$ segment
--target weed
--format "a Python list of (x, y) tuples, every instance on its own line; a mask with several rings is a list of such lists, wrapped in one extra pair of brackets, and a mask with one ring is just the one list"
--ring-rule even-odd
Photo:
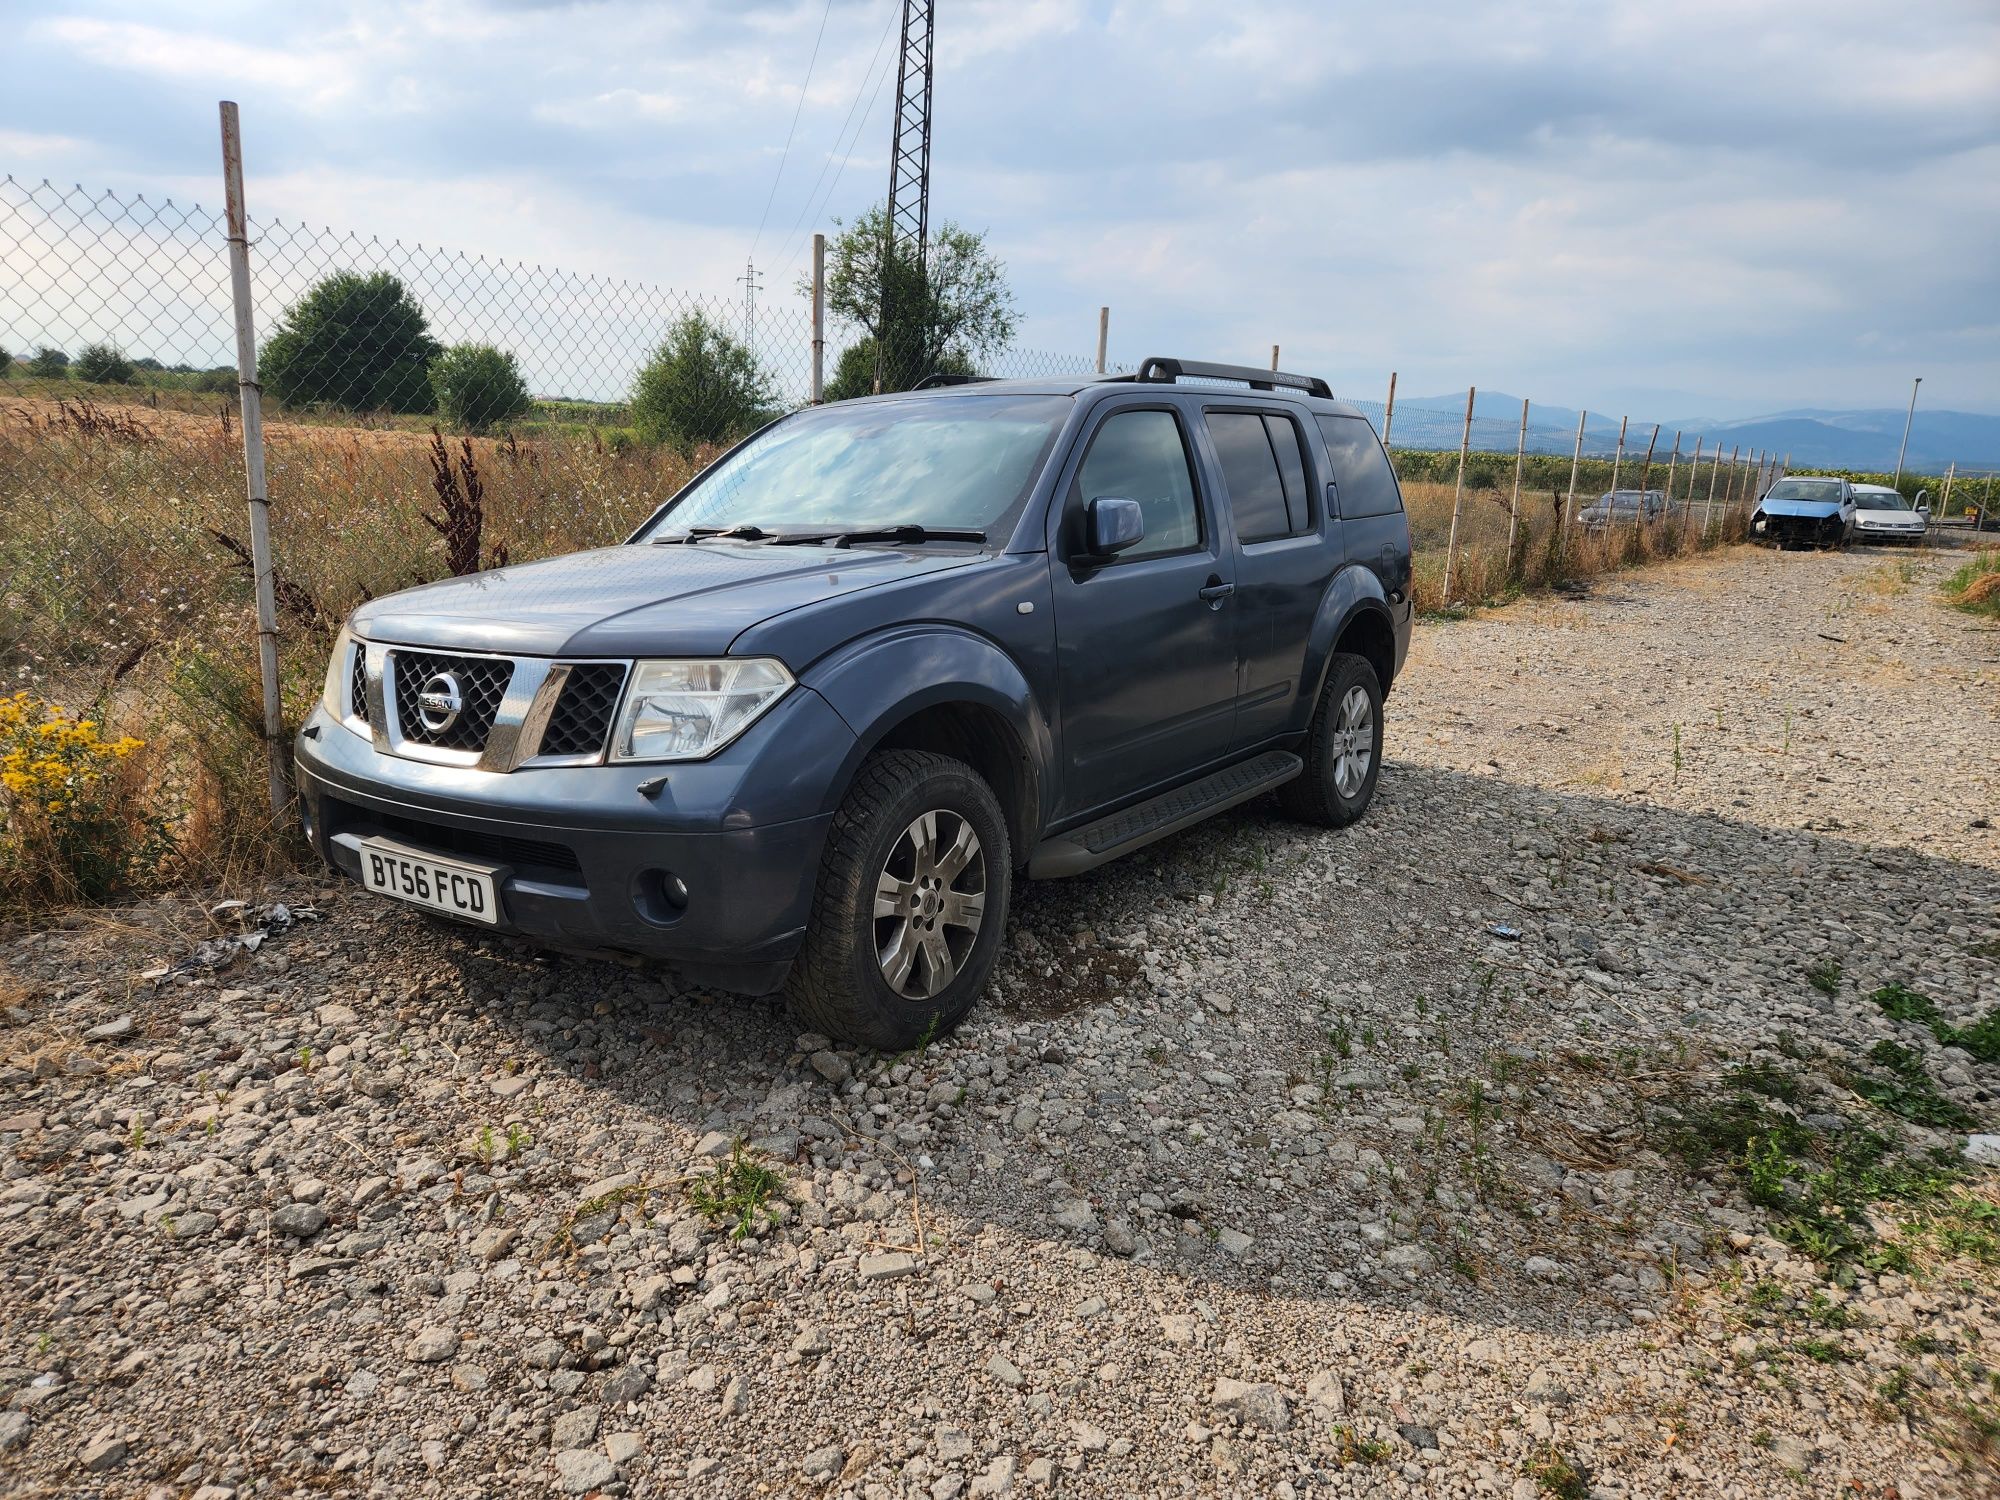
[(2000, 1063), (2000, 1007), (1990, 1011), (1986, 1016), (1966, 1027), (1956, 1027), (1945, 1019), (1934, 1001), (1897, 981), (1874, 991), (1870, 998), (1891, 1019), (1925, 1025), (1942, 1045), (1958, 1047), (1984, 1063)]
[(1797, 1349), (1815, 1362), (1823, 1364), (1836, 1364), (1850, 1361), (1856, 1357), (1836, 1341), (1824, 1339), (1808, 1339), (1796, 1344)]
[(524, 1126), (518, 1122), (512, 1122), (507, 1127), (505, 1139), (509, 1158), (520, 1156), (532, 1143), (532, 1138)]
[(1675, 782), (1678, 783), (1683, 767), (1682, 742), (1682, 729), (1679, 723), (1672, 725), (1672, 760)]
[(1806, 970), (1807, 981), (1815, 990), (1830, 997), (1837, 993), (1842, 976), (1842, 967), (1837, 961), (1821, 960)]
[(733, 1145), (727, 1159), (719, 1163), (712, 1174), (687, 1183), (686, 1192), (689, 1203), (710, 1222), (730, 1224), (730, 1239), (741, 1240), (753, 1234), (761, 1221), (776, 1219), (767, 1204), (783, 1183), (781, 1175), (749, 1156), (740, 1140)]
[(1587, 1500), (1591, 1492), (1590, 1474), (1582, 1465), (1551, 1445), (1544, 1445), (1523, 1462), (1522, 1472), (1534, 1481), (1539, 1491), (1553, 1500)]
[(140, 1152), (145, 1149), (147, 1142), (145, 1125), (141, 1119), (134, 1118), (131, 1125), (130, 1138), (130, 1149), (135, 1152)]
[(1331, 1429), (1335, 1450), (1334, 1460), (1336, 1467), (1343, 1468), (1358, 1464), (1367, 1465), (1383, 1464), (1391, 1459), (1393, 1452), (1390, 1444), (1382, 1440), (1363, 1437), (1350, 1425), (1336, 1423)]
[(1869, 1059), (1890, 1070), (1888, 1079), (1855, 1072), (1848, 1083), (1860, 1097), (1912, 1123), (1943, 1129), (1965, 1130), (1978, 1123), (1975, 1116), (1938, 1090), (1925, 1069), (1920, 1053), (1887, 1040), (1876, 1043), (1870, 1050)]

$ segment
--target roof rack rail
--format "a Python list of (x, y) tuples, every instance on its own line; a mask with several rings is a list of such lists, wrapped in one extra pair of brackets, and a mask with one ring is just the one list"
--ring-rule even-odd
[(977, 383), (991, 382), (995, 377), (972, 374), (945, 372), (938, 372), (925, 376), (911, 389), (919, 391), (936, 388)]
[(1326, 381), (1319, 377), (1253, 367), (1194, 361), (1168, 357), (1150, 356), (1142, 361), (1133, 379), (1139, 382), (1157, 382), (1170, 383), (1185, 377), (1240, 381), (1254, 389), (1266, 391), (1282, 388), (1299, 391), (1315, 397), (1331, 399), (1333, 394)]

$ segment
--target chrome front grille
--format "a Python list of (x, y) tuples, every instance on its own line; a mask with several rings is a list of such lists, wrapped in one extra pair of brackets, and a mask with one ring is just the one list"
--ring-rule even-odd
[(357, 640), (349, 681), (349, 726), (372, 738), (378, 751), (403, 758), (505, 773), (525, 766), (594, 764), (603, 761), (631, 665), (629, 661), (569, 661), (419, 649)]
[[(514, 673), (514, 662), (505, 658), (457, 656), (396, 649), (390, 652), (396, 717), (402, 736), (413, 743), (454, 750), (483, 751)], [(434, 712), (428, 703), (440, 700), (449, 705)]]

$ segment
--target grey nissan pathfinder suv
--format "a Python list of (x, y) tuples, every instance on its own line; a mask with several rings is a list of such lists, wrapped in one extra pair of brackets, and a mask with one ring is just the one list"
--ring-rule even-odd
[(1012, 880), (1081, 873), (1269, 790), (1293, 817), (1337, 827), (1365, 812), (1380, 770), (1383, 702), (1405, 658), (1412, 619), (1410, 538), (1396, 477), (1371, 426), (1318, 378), (1153, 357), (1133, 377), (1005, 382), (934, 376), (927, 389), (798, 410), (722, 455), (621, 545), (448, 580), (365, 603), (339, 633), (320, 702), (296, 741), (303, 819), (316, 851), (374, 892), (552, 947), (652, 956), (711, 986), (762, 994), (782, 986), (805, 1023), (856, 1042), (896, 1049), (957, 1024), (983, 989), (1002, 941)]

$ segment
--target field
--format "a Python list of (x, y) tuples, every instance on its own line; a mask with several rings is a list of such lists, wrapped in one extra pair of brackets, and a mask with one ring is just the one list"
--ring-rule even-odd
[[(15, 382), (0, 392), (0, 667), (20, 686), (147, 742), (158, 820), (173, 831), (167, 876), (256, 869), (282, 849), (260, 814), (262, 767), (240, 429), (229, 397), (172, 387), (73, 387)], [(503, 437), (441, 435), (414, 417), (368, 421), (275, 411), (266, 426), (286, 720), (299, 722), (318, 691), (332, 634), (352, 607), (368, 598), (458, 571), (618, 542), (707, 459), (633, 441), (625, 428), (593, 425), (607, 412), (570, 404), (544, 411)], [(1734, 522), (1702, 527), (1705, 506), (1656, 526), (1588, 538), (1558, 525), (1555, 495), (1526, 490), (1512, 558), (1506, 491), (1467, 487), (1450, 602), (1443, 596), (1454, 487), (1416, 478), (1407, 485), (1420, 609), (1461, 608), (1733, 538)], [(1583, 484), (1607, 481), (1587, 463)]]

